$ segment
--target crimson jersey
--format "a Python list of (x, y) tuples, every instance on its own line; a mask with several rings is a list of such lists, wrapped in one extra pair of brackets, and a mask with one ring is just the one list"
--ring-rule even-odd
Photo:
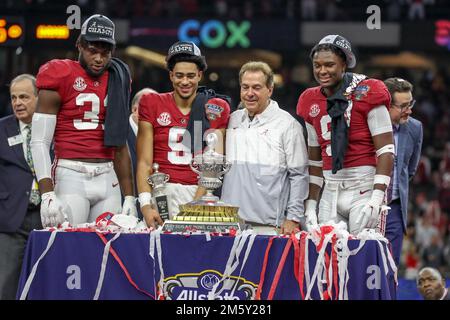
[(36, 82), (38, 89), (45, 89), (57, 91), (61, 99), (61, 106), (58, 112), (54, 138), (56, 158), (87, 158), (114, 159), (115, 147), (105, 147), (103, 141), (107, 99), (107, 86), (109, 74), (107, 70), (98, 78), (90, 77), (77, 61), (69, 60), (60, 60), (54, 59), (40, 67)]
[[(348, 145), (344, 160), (344, 168), (362, 166), (367, 165), (372, 166), (376, 166), (376, 153), (367, 121), (368, 113), (374, 108), (381, 105), (388, 107), (390, 106), (390, 95), (386, 87), (382, 81), (374, 79), (367, 79), (360, 82), (351, 95), (352, 107), (350, 117), (350, 126), (348, 130)], [(331, 118), (327, 112), (327, 104), (326, 97), (320, 92), (320, 86), (304, 90), (299, 98), (297, 106), (297, 114), (303, 118), (306, 122), (313, 126), (317, 134), (323, 161), (323, 170), (332, 170), (331, 143)]]
[[(192, 151), (183, 143), (182, 139), (189, 121), (190, 113), (184, 116), (176, 105), (173, 92), (160, 94), (154, 93), (145, 94), (141, 99), (139, 106), (139, 120), (148, 122), (152, 124), (154, 132), (153, 161), (159, 164), (159, 170), (164, 173), (169, 174), (170, 178), (169, 182), (187, 185), (196, 185), (198, 181), (197, 174), (192, 171), (189, 165), (192, 159)], [(206, 114), (210, 122), (210, 128), (215, 129), (227, 128), (230, 112), (230, 106), (223, 99), (217, 98), (211, 98), (205, 105)]]

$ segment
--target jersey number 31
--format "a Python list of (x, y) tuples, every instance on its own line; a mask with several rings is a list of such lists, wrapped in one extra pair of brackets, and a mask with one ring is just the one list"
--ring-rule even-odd
[[(100, 105), (100, 98), (94, 93), (80, 93), (76, 98), (76, 105), (80, 107), (83, 106), (87, 103), (91, 102), (91, 110), (85, 111), (83, 119), (74, 119), (73, 121), (75, 129), (82, 130), (95, 130), (100, 125), (99, 121)], [(108, 106), (107, 105), (107, 95), (103, 102), (104, 107)], [(101, 129), (104, 130), (104, 124), (101, 124)]]

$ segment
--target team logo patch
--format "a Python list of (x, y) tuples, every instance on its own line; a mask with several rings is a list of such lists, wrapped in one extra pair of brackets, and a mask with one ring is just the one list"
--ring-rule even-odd
[(314, 104), (312, 105), (311, 105), (310, 109), (309, 116), (314, 118), (315, 117), (320, 114), (320, 108), (318, 104)]
[[(164, 290), (168, 295), (167, 299), (172, 300), (208, 300), (208, 295), (215, 285), (220, 282), (223, 275), (219, 272), (215, 270), (203, 270), (202, 272), (196, 273), (180, 274), (164, 279)], [(230, 276), (227, 281), (220, 283), (216, 291), (221, 293), (215, 299), (222, 300), (249, 300), (254, 299), (256, 293), (257, 285), (240, 276)], [(226, 287), (223, 286), (225, 282)]]
[(86, 89), (87, 85), (85, 81), (82, 77), (77, 77), (74, 82), (73, 87), (75, 90), (80, 91), (84, 91)]
[(354, 91), (354, 95), (356, 100), (360, 100), (364, 97), (366, 97), (370, 89), (371, 88), (367, 85), (359, 85), (361, 86), (357, 86)]
[(168, 126), (171, 122), (171, 117), (169, 113), (167, 112), (162, 112), (157, 119), (157, 122), (162, 126)]
[(223, 113), (224, 108), (218, 105), (214, 104), (206, 104), (205, 107), (206, 111), (206, 115), (209, 121), (210, 120), (214, 120), (221, 116), (222, 111)]

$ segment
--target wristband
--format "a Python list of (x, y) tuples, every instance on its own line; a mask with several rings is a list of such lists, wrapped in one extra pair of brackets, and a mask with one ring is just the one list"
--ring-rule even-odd
[(146, 205), (151, 205), (151, 202), (152, 196), (150, 192), (141, 192), (143, 193), (139, 193), (139, 198), (140, 208), (144, 207)]

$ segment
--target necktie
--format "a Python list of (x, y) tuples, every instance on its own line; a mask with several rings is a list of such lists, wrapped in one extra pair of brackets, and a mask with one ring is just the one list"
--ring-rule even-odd
[[(391, 175), (391, 180), (386, 192), (386, 196), (387, 204), (389, 204), (392, 200), (393, 187), (394, 177), (395, 170), (394, 169), (396, 166), (397, 160), (397, 156), (395, 153), (394, 158), (394, 163)], [(398, 127), (394, 125), (393, 128), (393, 133), (396, 134), (398, 133), (399, 129)], [(395, 137), (394, 139), (394, 145), (395, 143)]]
[(34, 167), (34, 165), (32, 157), (30, 144), (31, 140), (31, 128), (30, 124), (25, 126), (26, 136), (26, 160), (31, 170), (34, 177), (33, 186), (32, 190), (31, 191), (29, 200), (31, 204), (37, 205), (40, 203), (41, 199), (39, 191), (37, 187), (36, 178)]

